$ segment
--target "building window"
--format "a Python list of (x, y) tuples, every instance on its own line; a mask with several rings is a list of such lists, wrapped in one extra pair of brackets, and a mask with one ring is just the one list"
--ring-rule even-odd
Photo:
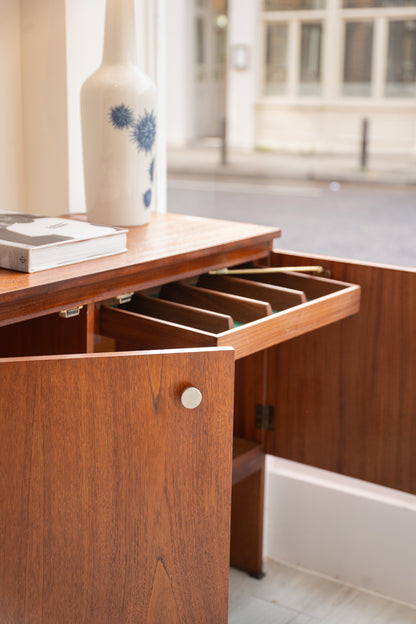
[(318, 23), (305, 23), (301, 25), (301, 49), (299, 95), (313, 96), (320, 95), (321, 89), (321, 61), (322, 39), (322, 24)]
[(266, 32), (266, 62), (265, 93), (268, 95), (284, 95), (287, 91), (287, 23), (272, 23), (267, 25)]
[(373, 21), (357, 21), (355, 22), (347, 22), (345, 26), (344, 76), (343, 85), (343, 95), (348, 96), (371, 96), (372, 66), (373, 36)]
[(326, 8), (326, 0), (264, 0), (264, 11), (284, 11), (307, 10), (317, 10)]
[(387, 65), (386, 96), (391, 97), (414, 97), (416, 94), (416, 20), (408, 20), (404, 21), (390, 21), (389, 26), (388, 51)]

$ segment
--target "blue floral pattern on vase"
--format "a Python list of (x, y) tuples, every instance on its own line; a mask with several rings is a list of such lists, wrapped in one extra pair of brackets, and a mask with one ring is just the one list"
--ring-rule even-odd
[(156, 120), (153, 111), (149, 113), (145, 109), (144, 115), (140, 116), (137, 121), (133, 126), (130, 132), (131, 139), (135, 143), (138, 150), (143, 151), (147, 154), (151, 152), (155, 141), (156, 131)]
[(128, 107), (123, 104), (116, 106), (112, 107), (109, 112), (110, 120), (114, 128), (119, 129), (123, 129), (131, 126), (134, 122), (134, 115), (132, 110)]
[(148, 172), (149, 172), (149, 177), (151, 182), (153, 182), (154, 175), (154, 171), (155, 159), (153, 158), (150, 164)]
[[(110, 122), (115, 129), (120, 130), (129, 129), (130, 138), (136, 146), (139, 152), (144, 152), (146, 156), (151, 153), (155, 143), (156, 133), (156, 118), (153, 111), (149, 112), (145, 109), (144, 114), (138, 116), (137, 122), (134, 119), (134, 114), (131, 108), (123, 104), (121, 104), (110, 108), (109, 115)], [(152, 191), (150, 187), (143, 195), (143, 201), (145, 208), (149, 208), (152, 200)], [(152, 158), (149, 165), (148, 172), (151, 183), (153, 184), (155, 159)]]
[(152, 196), (152, 192), (151, 189), (148, 189), (143, 195), (143, 201), (146, 208), (149, 208), (151, 203)]

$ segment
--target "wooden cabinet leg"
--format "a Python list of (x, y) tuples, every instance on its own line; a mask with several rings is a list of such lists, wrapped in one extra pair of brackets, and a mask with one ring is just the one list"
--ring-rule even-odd
[(231, 549), (230, 560), (231, 566), (244, 570), (261, 579), (263, 574), (262, 557), (263, 535), (264, 480), (265, 469), (263, 460), (263, 467), (233, 486), (232, 493), (231, 536)]

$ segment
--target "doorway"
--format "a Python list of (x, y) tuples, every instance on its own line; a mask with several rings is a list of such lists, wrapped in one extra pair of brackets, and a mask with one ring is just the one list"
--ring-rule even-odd
[(195, 137), (197, 141), (208, 141), (222, 136), (226, 107), (226, 80), (227, 58), (227, 27), (228, 23), (227, 8), (227, 0), (195, 0), (194, 25), (195, 40), (194, 51)]

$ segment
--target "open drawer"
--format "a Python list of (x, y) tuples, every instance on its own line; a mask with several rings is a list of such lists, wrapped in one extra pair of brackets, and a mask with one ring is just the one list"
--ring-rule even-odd
[(135, 293), (130, 302), (119, 306), (102, 305), (100, 315), (100, 334), (117, 340), (118, 349), (150, 349), (196, 347), (230, 346), (234, 348), (236, 358), (241, 358), (279, 343), (334, 322), (358, 312), (361, 287), (315, 275), (288, 271), (281, 273), (244, 274), (236, 276), (203, 274), (192, 281), (170, 283), (149, 294)]

